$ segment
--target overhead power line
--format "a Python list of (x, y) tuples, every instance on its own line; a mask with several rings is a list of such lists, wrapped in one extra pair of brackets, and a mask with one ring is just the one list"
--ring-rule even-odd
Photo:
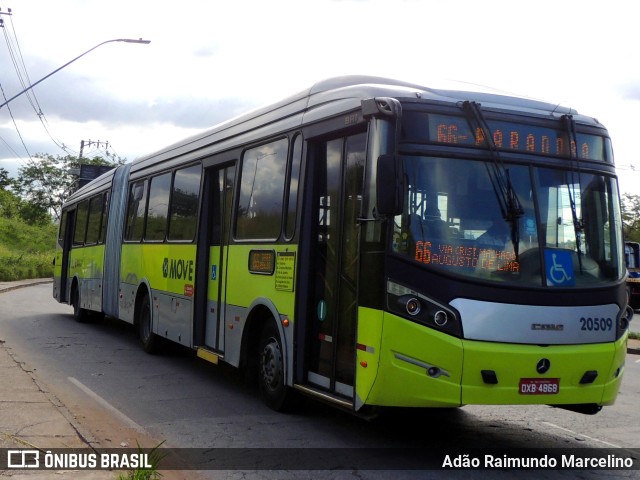
[[(19, 82), (23, 89), (28, 89), (31, 85), (31, 83), (21, 51), (20, 45), (11, 14), (9, 9), (11, 30), (11, 34), (3, 27), (3, 31), (10, 57)], [(45, 131), (54, 144), (66, 153), (70, 153), (64, 143), (55, 137), (52, 132), (48, 121), (33, 90), (28, 90), (26, 93), (28, 101), (42, 125)], [(4, 21), (0, 26), (4, 27)]]

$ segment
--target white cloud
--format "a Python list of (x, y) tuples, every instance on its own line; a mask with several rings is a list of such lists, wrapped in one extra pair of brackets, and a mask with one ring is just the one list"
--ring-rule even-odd
[[(12, 20), (32, 82), (96, 44), (111, 38), (147, 38), (151, 45), (110, 44), (100, 47), (39, 85), (36, 92), (53, 131), (68, 144), (78, 145), (81, 139), (98, 138), (109, 140), (118, 153), (130, 159), (177, 139), (174, 134), (189, 133), (262, 104), (293, 94), (326, 77), (345, 74), (374, 74), (425, 84), (451, 79), (568, 105), (603, 122), (610, 129), (618, 164), (629, 165), (636, 162), (633, 127), (640, 113), (640, 66), (635, 60), (640, 38), (629, 3), (565, 0), (542, 0), (527, 3), (504, 0), (446, 2), (426, 0), (305, 0), (236, 0), (232, 2), (188, 0), (175, 4), (148, 0), (103, 2), (30, 0), (13, 5)], [(48, 152), (58, 153), (22, 97), (11, 104), (19, 118), (30, 123), (24, 133), (26, 145), (49, 145)], [(7, 95), (20, 89), (10, 68), (2, 68), (0, 79)], [(2, 129), (2, 135), (16, 151), (21, 149), (16, 133)], [(12, 128), (5, 109), (0, 109), (0, 126)], [(10, 65), (5, 44), (0, 46), (0, 64)], [(634, 188), (631, 174), (620, 180), (623, 190)], [(0, 141), (0, 158), (12, 156)]]

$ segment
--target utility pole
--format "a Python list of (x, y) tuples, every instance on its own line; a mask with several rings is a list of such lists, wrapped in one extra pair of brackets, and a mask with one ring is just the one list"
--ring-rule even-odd
[[(103, 146), (106, 150), (109, 146), (109, 141), (104, 142), (88, 140), (81, 140), (80, 149), (78, 160), (79, 167), (72, 169), (68, 172), (78, 177), (74, 191), (83, 186), (104, 173), (114, 168), (114, 166), (102, 165), (92, 165), (83, 163), (83, 154), (84, 148), (94, 146), (99, 147)], [(107, 160), (108, 158), (108, 151), (107, 153)]]
[[(105, 150), (107, 150), (109, 146), (109, 142), (107, 140), (106, 142), (87, 140), (88, 141), (82, 140), (81, 139), (80, 151), (78, 161), (80, 162), (82, 161), (84, 148), (85, 146), (90, 147), (95, 145), (99, 149), (101, 145), (105, 147)], [(107, 155), (108, 157), (108, 153), (107, 151)]]
[[(11, 16), (12, 15), (12, 11), (9, 7), (7, 12), (2, 12), (1, 8), (0, 11), (0, 15), (7, 15)], [(1, 17), (0, 20), (0, 28), (4, 28), (4, 21)]]

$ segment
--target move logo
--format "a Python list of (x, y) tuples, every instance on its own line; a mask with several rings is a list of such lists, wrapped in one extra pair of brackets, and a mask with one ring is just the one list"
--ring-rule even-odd
[(164, 278), (190, 280), (188, 281), (193, 281), (194, 269), (194, 260), (172, 259), (165, 257), (162, 268)]

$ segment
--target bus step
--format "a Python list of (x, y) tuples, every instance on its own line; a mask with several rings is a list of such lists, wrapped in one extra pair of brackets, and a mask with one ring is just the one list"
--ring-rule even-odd
[(207, 361), (217, 365), (220, 358), (224, 358), (222, 356), (214, 352), (203, 347), (198, 347), (197, 350), (197, 356)]
[(349, 410), (353, 410), (354, 406), (353, 402), (325, 391), (320, 390), (306, 385), (294, 384), (293, 386), (296, 390), (300, 391), (305, 394), (318, 398), (320, 400), (333, 404)]

